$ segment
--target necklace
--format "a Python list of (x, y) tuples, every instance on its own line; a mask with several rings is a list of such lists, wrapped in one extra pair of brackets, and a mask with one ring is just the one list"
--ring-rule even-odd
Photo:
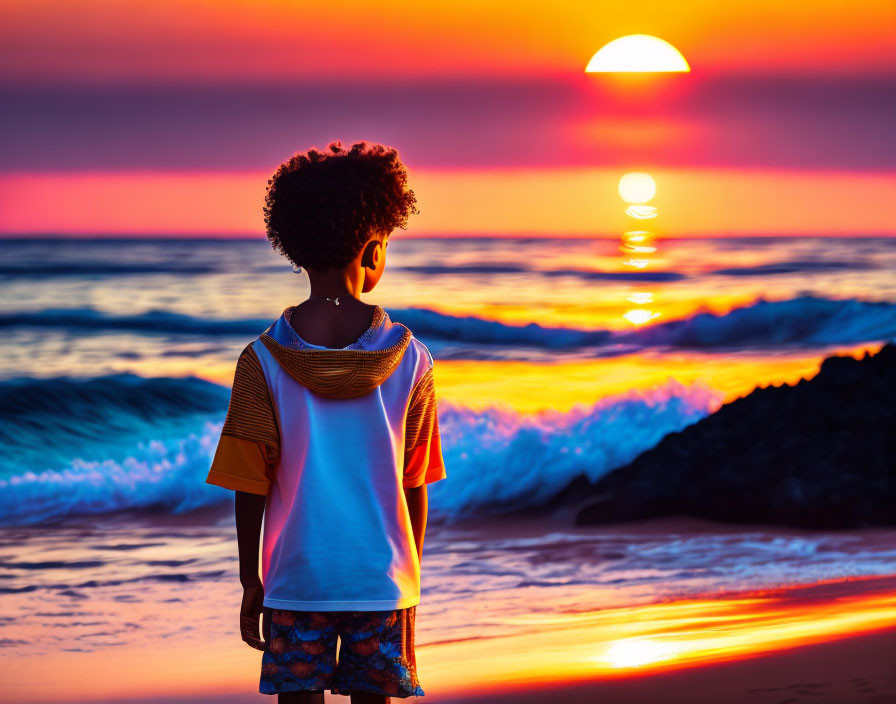
[(339, 296), (336, 297), (331, 299), (332, 298), (326, 297), (309, 297), (308, 301), (309, 300), (332, 300), (338, 307), (339, 303)]

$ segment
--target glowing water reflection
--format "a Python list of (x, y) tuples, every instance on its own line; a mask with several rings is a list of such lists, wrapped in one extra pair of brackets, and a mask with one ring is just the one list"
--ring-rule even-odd
[(636, 219), (651, 219), (657, 217), (657, 208), (653, 206), (643, 205), (630, 205), (625, 209), (626, 214)]
[[(650, 174), (643, 172), (630, 172), (623, 175), (619, 182), (618, 190), (621, 197), (628, 205), (625, 210), (626, 215), (636, 220), (654, 219), (657, 215), (657, 208), (647, 204), (656, 195), (656, 182)], [(652, 262), (648, 256), (657, 253), (657, 247), (653, 245), (654, 232), (642, 230), (633, 230), (623, 233), (620, 251), (629, 256), (622, 261), (622, 267), (640, 270), (646, 270)], [(621, 316), (635, 326), (643, 325), (661, 316), (658, 311), (640, 308), (626, 310)], [(650, 292), (630, 292), (625, 299), (640, 306), (654, 302), (654, 295)]]
[(527, 626), (532, 632), (500, 638), (500, 642), (477, 642), (424, 646), (417, 657), (428, 669), (431, 681), (439, 680), (442, 690), (450, 690), (460, 678), (468, 686), (520, 689), (537, 683), (566, 682), (632, 677), (687, 667), (700, 667), (828, 641), (837, 638), (890, 629), (896, 621), (896, 597), (892, 579), (825, 583), (799, 588), (783, 588), (765, 592), (600, 610), (589, 612), (521, 615), (507, 620), (512, 624)]
[(642, 325), (661, 315), (658, 312), (641, 309), (632, 309), (627, 311), (623, 315), (623, 317), (636, 325)]

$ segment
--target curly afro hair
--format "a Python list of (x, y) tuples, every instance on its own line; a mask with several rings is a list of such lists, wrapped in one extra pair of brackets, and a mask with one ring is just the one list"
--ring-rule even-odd
[(388, 235), (397, 227), (405, 229), (410, 213), (418, 213), (414, 192), (407, 188), (407, 173), (395, 149), (363, 141), (355, 143), (347, 151), (337, 139), (323, 152), (313, 148), (293, 156), (279, 167), (268, 183), (264, 209), (267, 236), (273, 247), (295, 265), (320, 270), (344, 267), (356, 257), (371, 236)]

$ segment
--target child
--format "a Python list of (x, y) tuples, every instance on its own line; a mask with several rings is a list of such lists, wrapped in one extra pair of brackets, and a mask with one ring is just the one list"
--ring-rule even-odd
[[(311, 294), (305, 302), (286, 308), (281, 316), (242, 351), (237, 363), (229, 408), (207, 482), (234, 490), (242, 598), (240, 628), (243, 641), (263, 652), (259, 692), (278, 695), (279, 702), (324, 702), (324, 690), (351, 696), (351, 702), (381, 702), (425, 694), (417, 677), (414, 647), (415, 609), (420, 600), (420, 565), (427, 514), (427, 484), (445, 477), (433, 384), (433, 357), (405, 325), (392, 322), (384, 309), (358, 300), (375, 287), (383, 272), (388, 239), (394, 227), (404, 227), (417, 202), (396, 150), (360, 141), (347, 150), (337, 140), (324, 153), (311, 148), (283, 163), (269, 182), (264, 211), (271, 244), (299, 269), (307, 268)], [(258, 548), (263, 518), (264, 534), (260, 578)]]

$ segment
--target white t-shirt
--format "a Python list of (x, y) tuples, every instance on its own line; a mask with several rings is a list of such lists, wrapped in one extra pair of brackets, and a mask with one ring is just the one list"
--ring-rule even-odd
[(389, 610), (418, 605), (420, 598), (420, 567), (404, 490), (446, 477), (441, 450), (432, 379), (433, 357), (405, 325), (390, 322), (387, 312), (377, 305), (370, 328), (353, 344), (337, 350), (304, 342), (288, 323), (291, 307), (243, 351), (237, 366), (230, 406), (207, 483), (267, 496), (262, 549), (262, 576), (265, 606), (296, 611)]

